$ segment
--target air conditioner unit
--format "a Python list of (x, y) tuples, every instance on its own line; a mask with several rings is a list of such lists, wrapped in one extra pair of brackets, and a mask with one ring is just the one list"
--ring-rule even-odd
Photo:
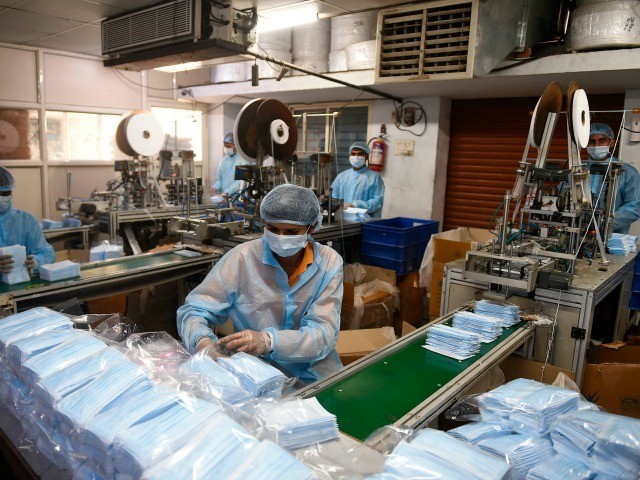
[(376, 83), (397, 82), (404, 79), (419, 80), (452, 79), (479, 77), (487, 74), (510, 53), (516, 49), (531, 46), (552, 33), (557, 25), (560, 6), (560, 0), (440, 0), (421, 4), (383, 10), (379, 12), (378, 21)]
[(105, 66), (137, 71), (190, 62), (203, 61), (210, 63), (223, 63), (235, 60), (242, 60), (246, 57), (240, 57), (255, 40), (255, 28), (257, 21), (256, 9), (234, 10), (230, 1), (222, 2), (215, 0), (171, 0), (105, 19), (101, 24), (103, 62)]

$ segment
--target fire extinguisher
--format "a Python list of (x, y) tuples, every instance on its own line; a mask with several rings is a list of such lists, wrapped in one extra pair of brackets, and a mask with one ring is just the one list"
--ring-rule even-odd
[(379, 136), (375, 139), (372, 145), (371, 152), (369, 158), (369, 168), (375, 171), (379, 172), (383, 170), (384, 166), (385, 156), (386, 144), (383, 137), (382, 131)]

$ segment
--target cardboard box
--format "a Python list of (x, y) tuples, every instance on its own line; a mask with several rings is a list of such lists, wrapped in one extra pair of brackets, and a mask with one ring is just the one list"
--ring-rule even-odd
[(55, 261), (60, 262), (66, 260), (71, 260), (80, 263), (85, 263), (89, 261), (90, 253), (89, 249), (68, 249), (55, 252)]
[(368, 354), (381, 348), (393, 342), (396, 338), (392, 327), (383, 327), (383, 328), (352, 330), (344, 330), (340, 331), (336, 347), (337, 352), (345, 366), (363, 357)]
[(587, 399), (596, 403), (610, 413), (624, 415), (640, 419), (640, 344), (625, 344), (621, 342), (614, 347), (603, 345), (590, 349), (589, 362), (586, 366), (582, 386), (582, 393)]
[(408, 334), (416, 330), (416, 327), (406, 322), (403, 322), (402, 325), (401, 333), (401, 337), (403, 337)]
[(423, 312), (423, 307), (426, 294), (426, 288), (419, 287), (419, 272), (413, 272), (409, 274), (397, 278), (397, 285), (400, 291), (400, 305), (398, 313), (396, 316), (396, 326), (400, 328), (403, 323), (408, 323), (415, 326), (421, 323)]
[[(376, 292), (364, 298), (362, 310), (356, 308), (354, 304), (355, 292), (355, 284), (352, 282), (345, 281), (341, 314), (341, 330), (349, 330), (378, 328), (392, 325), (394, 317), (394, 300), (393, 296), (387, 292)], [(365, 270), (365, 275), (361, 282), (363, 284), (375, 280), (380, 280), (395, 286), (396, 284), (396, 276), (395, 271), (367, 265), (362, 265)]]
[(430, 321), (440, 317), (441, 299), (443, 286), (444, 268), (444, 264), (460, 259), (465, 258), (466, 252), (470, 250), (475, 251), (496, 236), (486, 229), (470, 228), (458, 228), (455, 236), (461, 240), (453, 240), (447, 237), (453, 236), (450, 231), (432, 235), (430, 242), (433, 242), (433, 263), (430, 287), (430, 302), (429, 311)]
[[(509, 357), (500, 364), (500, 368), (504, 374), (506, 382), (519, 378), (524, 378), (534, 380), (540, 382), (544, 365), (543, 363), (516, 357)], [(571, 380), (575, 379), (574, 372), (548, 364), (544, 369), (544, 376), (541, 383), (552, 384), (558, 375), (558, 374), (563, 373), (568, 376)]]

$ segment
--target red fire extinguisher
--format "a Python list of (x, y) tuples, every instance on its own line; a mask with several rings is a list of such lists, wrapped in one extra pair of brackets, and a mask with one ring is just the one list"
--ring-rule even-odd
[(382, 135), (382, 132), (374, 141), (372, 145), (371, 152), (369, 158), (369, 168), (375, 171), (381, 172), (384, 167), (386, 144)]

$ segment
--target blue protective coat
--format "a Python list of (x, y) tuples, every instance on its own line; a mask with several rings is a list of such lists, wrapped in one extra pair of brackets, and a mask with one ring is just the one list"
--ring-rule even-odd
[(0, 247), (12, 246), (17, 244), (25, 246), (27, 255), (34, 255), (39, 266), (55, 262), (55, 255), (52, 246), (48, 244), (44, 236), (36, 218), (30, 213), (11, 207), (8, 211), (0, 214)]
[[(621, 173), (619, 177), (615, 204), (614, 233), (620, 233), (627, 234), (632, 223), (640, 218), (640, 173), (631, 164), (623, 163)], [(602, 181), (601, 176), (591, 174), (591, 189), (597, 194)], [(617, 158), (611, 156), (611, 162), (618, 162)], [(596, 164), (600, 162), (591, 162), (588, 164)]]
[(352, 203), (358, 208), (366, 208), (369, 215), (376, 218), (380, 217), (383, 201), (385, 187), (381, 175), (365, 166), (359, 170), (349, 169), (340, 173), (335, 179), (332, 184), (332, 197), (337, 199), (342, 200), (346, 203)]
[(264, 238), (238, 245), (225, 255), (215, 266), (200, 285), (187, 296), (185, 304), (177, 310), (177, 321), (178, 331), (189, 352), (195, 352), (198, 339), (203, 336), (217, 340), (210, 327), (214, 325), (222, 325), (230, 316), (237, 332), (247, 329), (268, 332), (273, 338), (272, 352), (265, 356), (280, 365), (291, 374), (306, 382), (312, 382), (338, 370), (342, 365), (335, 348), (340, 328), (340, 315), (343, 291), (343, 263), (341, 258), (332, 248), (313, 242), (314, 261), (298, 279), (293, 287), (289, 287), (287, 274), (278, 263)]
[(233, 156), (224, 155), (217, 170), (216, 181), (213, 187), (216, 192), (231, 194), (241, 191), (242, 182), (239, 180), (234, 180), (235, 174), (235, 166), (244, 165), (250, 163), (245, 160), (236, 152)]

